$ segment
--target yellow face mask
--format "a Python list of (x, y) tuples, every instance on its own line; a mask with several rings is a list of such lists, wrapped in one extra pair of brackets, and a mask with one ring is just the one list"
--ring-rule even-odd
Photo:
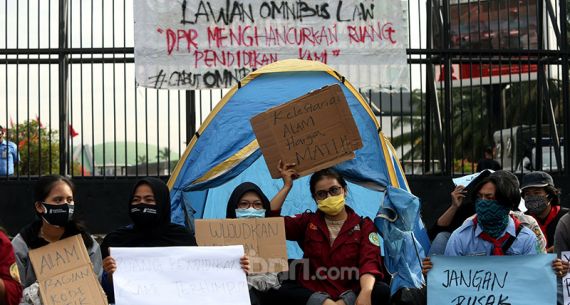
[(321, 200), (317, 200), (318, 208), (320, 210), (324, 213), (331, 216), (335, 216), (339, 214), (341, 212), (345, 205), (345, 201), (344, 194), (339, 194), (341, 195), (334, 196), (330, 196), (325, 199)]

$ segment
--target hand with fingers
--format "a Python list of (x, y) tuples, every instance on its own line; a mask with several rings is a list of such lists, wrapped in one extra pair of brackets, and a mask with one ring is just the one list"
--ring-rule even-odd
[(284, 185), (272, 199), (270, 203), (272, 211), (276, 211), (280, 210), (283, 205), (285, 201), (287, 196), (291, 190), (293, 185), (293, 180), (297, 179), (299, 176), (295, 169), (296, 163), (285, 163), (280, 159), (277, 168), (284, 183)]
[(431, 261), (430, 257), (427, 257), (423, 259), (422, 264), (422, 272), (425, 277), (430, 270), (433, 268), (433, 265)]
[(250, 262), (248, 257), (246, 256), (248, 255), (245, 255), (240, 258), (240, 265), (242, 270), (247, 274), (249, 274), (250, 270)]
[(554, 260), (552, 264), (552, 267), (555, 273), (559, 278), (563, 278), (568, 272), (570, 265), (570, 263), (562, 260), (558, 258)]
[(467, 193), (464, 186), (463, 185), (459, 185), (455, 187), (455, 189), (451, 192), (451, 196), (452, 206), (458, 208), (462, 205), (463, 201), (467, 194)]
[(297, 165), (294, 163), (285, 163), (281, 160), (279, 160), (278, 169), (280, 173), (284, 183), (284, 186), (290, 188), (293, 186), (293, 180), (297, 179), (299, 176), (295, 169), (293, 168)]
[(117, 266), (116, 262), (112, 256), (107, 256), (103, 261), (103, 269), (107, 274), (110, 280), (111, 278), (112, 280), (112, 276), (115, 271), (116, 271), (117, 267)]

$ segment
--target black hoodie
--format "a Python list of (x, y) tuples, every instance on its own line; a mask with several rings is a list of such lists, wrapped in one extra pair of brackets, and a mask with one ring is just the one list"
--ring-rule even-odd
[[(135, 184), (128, 203), (130, 212), (131, 203), (137, 187), (143, 184), (149, 185), (153, 192), (156, 203), (159, 221), (155, 226), (149, 227), (140, 227), (136, 225), (130, 225), (116, 230), (106, 235), (101, 245), (101, 249), (102, 257), (105, 258), (110, 255), (109, 251), (109, 247), (157, 247), (180, 246), (197, 246), (196, 241), (194, 236), (184, 227), (170, 222), (170, 216), (171, 214), (169, 189), (163, 181), (156, 178), (148, 177), (140, 180)], [(114, 303), (114, 293), (112, 286), (104, 285), (109, 303)]]
[(131, 225), (121, 228), (110, 233), (105, 237), (101, 246), (103, 259), (109, 255), (108, 247), (156, 247), (179, 246), (196, 246), (196, 242), (194, 237), (185, 227), (171, 223), (170, 217), (171, 213), (170, 206), (170, 197), (168, 188), (162, 180), (156, 178), (148, 177), (138, 181), (134, 187), (128, 203), (130, 212), (131, 202), (136, 188), (142, 184), (148, 184), (153, 192), (156, 202), (159, 221), (155, 226), (149, 227), (140, 227), (135, 225)]

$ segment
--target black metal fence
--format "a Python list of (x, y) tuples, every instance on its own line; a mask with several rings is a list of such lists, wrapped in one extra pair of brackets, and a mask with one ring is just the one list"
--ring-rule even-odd
[[(455, 175), (473, 172), (486, 147), (490, 147), (494, 156), (504, 168), (519, 172), (542, 169), (570, 176), (569, 151), (564, 149), (564, 135), (569, 133), (570, 111), (568, 89), (567, 7), (565, 1), (535, 0), (410, 0), (404, 2), (408, 19), (409, 38), (408, 59), (410, 75), (409, 90), (397, 89), (390, 92), (362, 91), (377, 115), (384, 132), (392, 141), (408, 174), (431, 175)], [(13, 0), (0, 4), (0, 14), (5, 20), (0, 26), (0, 78), (0, 123), (6, 130), (5, 137), (16, 144), (20, 160), (14, 171), (13, 179), (26, 179), (50, 173), (72, 174), (77, 177), (93, 176), (114, 177), (148, 175), (169, 175), (195, 130), (223, 95), (224, 90), (202, 91), (161, 91), (136, 87), (134, 73), (132, 0), (87, 0), (83, 1), (55, 0)]]

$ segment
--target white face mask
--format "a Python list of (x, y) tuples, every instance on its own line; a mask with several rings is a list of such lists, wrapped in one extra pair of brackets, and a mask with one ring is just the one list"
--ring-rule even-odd
[(239, 208), (235, 210), (236, 214), (236, 218), (264, 218), (265, 216), (266, 210), (264, 209), (256, 209), (252, 207), (244, 209), (243, 208)]

